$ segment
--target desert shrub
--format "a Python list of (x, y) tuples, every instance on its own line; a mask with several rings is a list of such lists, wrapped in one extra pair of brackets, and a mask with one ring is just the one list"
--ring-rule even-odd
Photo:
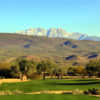
[(9, 91), (11, 90), (6, 90), (4, 91), (0, 91), (0, 95), (13, 95), (22, 94), (23, 92), (19, 90)]
[(16, 95), (17, 94), (22, 94), (23, 92), (19, 90), (16, 90), (11, 93)]
[(69, 67), (67, 71), (67, 74), (70, 76), (75, 76), (76, 74), (75, 73), (75, 69), (73, 67)]
[(99, 90), (95, 88), (91, 88), (93, 89), (89, 89), (86, 91), (84, 91), (84, 94), (89, 94), (96, 95), (100, 94)]
[(75, 95), (83, 94), (83, 91), (82, 91), (78, 89), (74, 90), (73, 89), (72, 94)]
[(7, 69), (0, 69), (0, 78), (12, 78), (11, 74), (11, 70)]
[(0, 95), (12, 95), (13, 93), (9, 90), (5, 90), (7, 91), (0, 91)]
[(31, 74), (28, 76), (28, 78), (33, 79), (41, 79), (41, 76), (37, 73), (35, 72)]
[(84, 94), (88, 95), (89, 94), (88, 91), (87, 92), (85, 89)]

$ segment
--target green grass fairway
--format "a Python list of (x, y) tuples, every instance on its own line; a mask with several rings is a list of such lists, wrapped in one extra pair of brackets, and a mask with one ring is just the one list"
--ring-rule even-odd
[(17, 83), (4, 83), (1, 85), (0, 86), (0, 91), (3, 90), (10, 90), (12, 91), (18, 89), (16, 90), (20, 90), (24, 92), (40, 91), (43, 90), (76, 90), (74, 89), (86, 90), (91, 88), (95, 88), (100, 89), (100, 80), (95, 80), (89, 79), (85, 80), (87, 79), (83, 80), (82, 79), (80, 80), (58, 80), (54, 79), (56, 80), (52, 80), (48, 79), (50, 80), (35, 80), (27, 82)]
[(44, 94), (46, 95), (19, 95), (5, 96), (0, 96), (0, 100), (100, 100), (100, 98), (98, 97), (89, 96), (85, 95), (50, 95)]

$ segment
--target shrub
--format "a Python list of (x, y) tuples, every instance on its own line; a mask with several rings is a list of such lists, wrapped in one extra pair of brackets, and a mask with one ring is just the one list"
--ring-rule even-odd
[(40, 75), (36, 73), (33, 73), (29, 75), (28, 78), (33, 79), (41, 79), (41, 76)]
[(75, 95), (83, 94), (83, 91), (82, 91), (78, 89), (74, 90), (73, 89), (72, 94)]
[(4, 91), (0, 91), (0, 95), (11, 95), (22, 94), (23, 92), (19, 90), (9, 91), (11, 90), (6, 90)]
[(12, 95), (12, 92), (8, 90), (4, 91), (0, 91), (0, 95)]
[(100, 94), (98, 89), (94, 88), (90, 89), (86, 90), (88, 91), (84, 91), (84, 94), (89, 94), (96, 95)]
[(19, 90), (16, 90), (11, 93), (16, 95), (17, 94), (22, 94), (23, 92)]

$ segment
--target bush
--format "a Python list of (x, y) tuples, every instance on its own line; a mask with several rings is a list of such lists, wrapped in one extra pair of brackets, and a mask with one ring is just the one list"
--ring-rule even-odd
[(33, 73), (29, 75), (28, 78), (33, 79), (41, 79), (41, 76), (40, 75), (36, 73)]
[(6, 90), (4, 91), (0, 91), (0, 95), (13, 95), (22, 94), (23, 92), (19, 90), (9, 91), (11, 90)]
[(16, 90), (11, 93), (16, 95), (17, 94), (22, 94), (23, 92), (19, 90)]
[(0, 95), (12, 95), (12, 92), (8, 90), (4, 91), (0, 91)]
[(72, 94), (75, 95), (83, 94), (83, 91), (81, 91), (78, 89), (74, 90), (73, 89)]
[(100, 94), (98, 89), (94, 88), (90, 89), (86, 90), (88, 91), (84, 91), (84, 94), (89, 94), (96, 95)]

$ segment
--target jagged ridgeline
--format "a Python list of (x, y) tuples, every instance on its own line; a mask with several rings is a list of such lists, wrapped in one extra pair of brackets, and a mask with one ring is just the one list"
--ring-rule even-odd
[(21, 34), (25, 35), (38, 36), (43, 36), (55, 38), (66, 38), (78, 40), (87, 40), (100, 41), (100, 37), (92, 36), (88, 36), (87, 34), (76, 32), (70, 33), (65, 30), (66, 29), (58, 28), (52, 28), (48, 29), (40, 28), (30, 28), (22, 31), (18, 31), (15, 33), (19, 34), (23, 35)]
[(75, 40), (63, 38), (53, 38), (34, 36), (23, 35), (13, 34), (1, 33), (0, 36), (0, 61), (10, 61), (15, 58), (18, 57), (22, 56), (30, 58), (30, 59), (33, 58), (37, 60), (45, 59), (49, 59), (53, 60), (57, 63), (67, 64), (70, 63), (74, 65), (80, 64), (84, 64), (87, 63), (88, 60), (99, 58), (100, 50), (100, 42), (93, 41), (79, 40)]

